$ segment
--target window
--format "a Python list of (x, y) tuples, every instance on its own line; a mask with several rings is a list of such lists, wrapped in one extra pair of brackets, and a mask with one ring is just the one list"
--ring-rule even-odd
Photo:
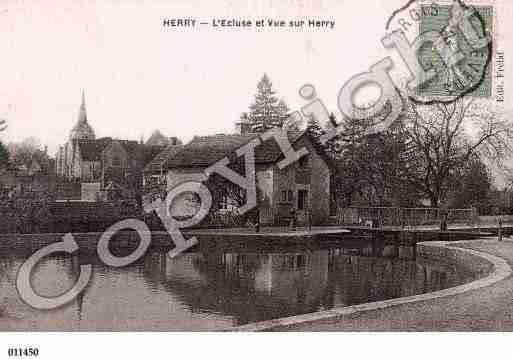
[(151, 186), (155, 186), (159, 184), (158, 181), (159, 183), (159, 178), (156, 176), (150, 176), (146, 179), (148, 179), (148, 185)]
[(226, 190), (222, 190), (222, 192), (220, 200), (220, 209), (224, 210), (228, 209), (228, 204), (229, 200), (227, 191)]
[(298, 164), (300, 169), (306, 169), (308, 166), (309, 160), (308, 156), (305, 155), (300, 158)]
[(296, 258), (296, 264), (298, 268), (301, 268), (305, 266), (307, 262), (307, 259), (305, 255), (298, 255)]
[(298, 210), (305, 210), (308, 205), (308, 191), (306, 190), (299, 190), (298, 193)]
[(282, 202), (286, 202), (287, 200), (287, 192), (288, 191), (285, 190), (281, 191), (281, 200)]
[(289, 202), (293, 202), (293, 192), (294, 191), (290, 190), (288, 192), (288, 200)]

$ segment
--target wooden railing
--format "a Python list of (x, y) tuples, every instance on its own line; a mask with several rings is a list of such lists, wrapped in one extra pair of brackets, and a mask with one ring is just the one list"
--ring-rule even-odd
[(447, 223), (473, 225), (478, 219), (477, 213), (474, 208), (464, 209), (415, 208), (389, 207), (349, 207), (338, 209), (337, 216), (337, 223), (341, 225), (347, 224), (356, 225), (364, 225), (370, 221), (380, 226), (411, 226), (439, 225), (442, 220), (446, 219)]
[(261, 208), (259, 209), (260, 219), (260, 223), (266, 225), (273, 225), (276, 219), (275, 217), (276, 215), (276, 210), (273, 208)]

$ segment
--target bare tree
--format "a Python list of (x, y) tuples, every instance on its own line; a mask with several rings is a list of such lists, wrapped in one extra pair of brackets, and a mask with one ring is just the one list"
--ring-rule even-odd
[(35, 155), (41, 155), (43, 152), (43, 148), (39, 139), (32, 137), (28, 137), (20, 142), (12, 143), (8, 143), (7, 147), (10, 154), (10, 158), (13, 164), (17, 166), (21, 166), (24, 165), (28, 167), (33, 159)]
[(408, 164), (408, 177), (409, 181), (423, 191), (430, 200), (432, 206), (438, 207), (446, 199), (451, 187), (451, 179), (459, 168), (464, 167), (474, 154), (500, 165), (511, 152), (511, 141), (513, 134), (510, 121), (506, 120), (498, 110), (482, 102), (472, 99), (461, 99), (453, 103), (447, 104), (419, 105), (412, 102), (406, 103), (402, 120), (406, 124), (408, 138), (407, 142), (413, 155)]

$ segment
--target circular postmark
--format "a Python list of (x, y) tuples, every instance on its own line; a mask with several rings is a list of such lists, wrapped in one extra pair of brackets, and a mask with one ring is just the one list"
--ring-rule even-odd
[(386, 23), (387, 34), (382, 41), (386, 47), (393, 47), (399, 52), (409, 71), (409, 78), (402, 90), (413, 101), (424, 104), (453, 102), (466, 95), (476, 97), (492, 97), (491, 75), (492, 37), (494, 10), (492, 6), (468, 6), (459, 0), (440, 2), (417, 0), (411, 0), (404, 6), (394, 12)]

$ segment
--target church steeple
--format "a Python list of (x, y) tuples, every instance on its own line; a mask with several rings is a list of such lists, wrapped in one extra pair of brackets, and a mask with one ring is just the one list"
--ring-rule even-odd
[(87, 122), (87, 114), (85, 100), (85, 92), (86, 91), (82, 90), (82, 100), (80, 108), (79, 117), (79, 122)]
[(89, 140), (95, 139), (95, 135), (93, 130), (87, 121), (87, 113), (85, 101), (85, 92), (83, 89), (82, 94), (82, 101), (80, 106), (77, 124), (72, 128), (70, 135), (70, 140), (90, 139)]

